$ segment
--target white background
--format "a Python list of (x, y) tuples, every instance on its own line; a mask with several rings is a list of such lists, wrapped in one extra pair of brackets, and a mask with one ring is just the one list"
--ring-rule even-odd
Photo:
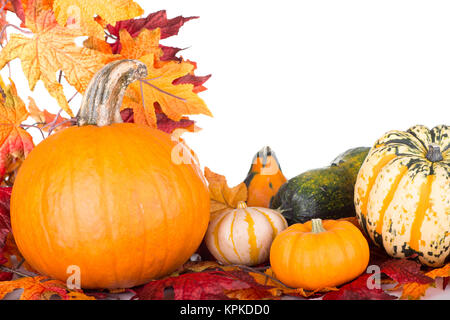
[[(177, 36), (163, 40), (163, 44), (186, 48), (181, 54), (185, 58), (198, 62), (198, 75), (213, 74), (206, 84), (208, 90), (200, 95), (208, 105), (215, 117), (196, 116), (201, 132), (184, 135), (187, 142), (197, 152), (202, 165), (226, 176), (233, 186), (245, 178), (254, 154), (266, 144), (276, 151), (284, 173), (290, 178), (306, 170), (327, 165), (340, 153), (352, 147), (370, 146), (387, 131), (394, 129), (405, 130), (416, 123), (431, 126), (450, 122), (450, 2), (446, 1), (286, 1), (184, 1), (180, 0), (148, 1), (138, 0), (146, 14), (163, 9), (167, 10), (168, 17), (185, 16), (201, 16), (196, 20), (188, 21)], [(40, 81), (32, 95), (40, 105), (56, 112), (60, 109), (55, 100), (46, 93)], [(27, 84), (17, 60), (12, 66), (13, 77), (24, 100), (29, 96)], [(81, 97), (71, 103), (72, 108), (77, 112)], [(68, 87), (66, 93), (70, 97), (75, 89)], [(34, 131), (37, 143), (40, 133)]]
[[(242, 1), (187, 1), (177, 0), (151, 1), (137, 0), (147, 13), (166, 8), (169, 19), (179, 15), (201, 17), (186, 24), (178, 36), (163, 40), (163, 44), (189, 48), (181, 53), (183, 57), (198, 62), (198, 75), (213, 74), (206, 84), (208, 91), (200, 94), (214, 114), (214, 118), (200, 116), (194, 117), (203, 131), (185, 135), (187, 142), (197, 153), (203, 166), (208, 166), (214, 171), (225, 175), (232, 186), (245, 179), (253, 154), (266, 144), (276, 151), (285, 175), (290, 178), (308, 169), (327, 165), (335, 156), (351, 147), (370, 146), (387, 131), (394, 129), (405, 130), (416, 123), (432, 127), (439, 124), (450, 124), (450, 1), (334, 1)], [(31, 94), (16, 61), (12, 66), (14, 80), (22, 97), (26, 101), (29, 94), (35, 98), (41, 108), (45, 107), (54, 112), (60, 110), (55, 101), (46, 93), (41, 82)], [(71, 104), (76, 113), (80, 101), (78, 97)], [(450, 298), (447, 294), (436, 294), (433, 298)], [(68, 97), (74, 92), (74, 88), (67, 88)], [(39, 141), (38, 131), (33, 136)], [(1, 75), (8, 77), (5, 69)]]

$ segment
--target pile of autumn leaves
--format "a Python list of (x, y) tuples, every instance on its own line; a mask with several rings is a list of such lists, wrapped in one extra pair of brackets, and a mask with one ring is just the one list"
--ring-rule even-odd
[[(198, 93), (206, 89), (203, 85), (210, 77), (195, 75), (196, 63), (185, 60), (177, 55), (182, 49), (161, 45), (160, 40), (176, 35), (184, 23), (197, 17), (176, 17), (168, 20), (165, 11), (156, 12), (142, 18), (143, 10), (133, 0), (91, 1), (73, 0), (0, 0), (0, 22), (2, 46), (0, 53), (0, 71), (8, 67), (11, 76), (22, 71), (28, 81), (30, 90), (34, 90), (37, 82), (41, 80), (49, 94), (55, 99), (68, 118), (63, 118), (61, 112), (56, 115), (38, 108), (31, 96), (27, 107), (19, 96), (11, 78), (7, 87), (1, 80), (0, 115), (0, 178), (12, 184), (13, 177), (5, 180), (5, 176), (12, 176), (21, 162), (34, 146), (31, 136), (25, 131), (33, 128), (23, 122), (31, 116), (36, 122), (35, 127), (48, 134), (64, 126), (75, 125), (74, 112), (69, 104), (76, 94), (82, 95), (93, 75), (107, 63), (121, 59), (138, 59), (148, 67), (148, 78), (131, 84), (125, 94), (122, 106), (122, 114), (125, 121), (139, 123), (171, 133), (178, 128), (190, 131), (197, 130), (194, 122), (186, 116), (196, 114), (212, 115)], [(9, 62), (15, 59), (20, 59), (22, 70), (11, 70)], [(7, 21), (7, 17), (15, 14), (20, 19), (20, 25), (14, 25)], [(82, 47), (75, 43), (78, 37), (85, 37)], [(64, 90), (63, 84), (71, 89)]]
[[(375, 274), (363, 274), (357, 279), (339, 288), (327, 288), (314, 292), (288, 287), (279, 282), (267, 264), (251, 268), (244, 266), (223, 266), (214, 261), (203, 245), (199, 250), (201, 256), (212, 261), (188, 262), (173, 274), (137, 288), (109, 291), (93, 291), (69, 290), (65, 283), (37, 274), (24, 260), (14, 242), (9, 219), (9, 200), (15, 175), (21, 163), (35, 145), (27, 130), (40, 130), (44, 138), (53, 132), (76, 123), (70, 102), (75, 94), (83, 94), (94, 73), (110, 61), (121, 59), (138, 59), (147, 65), (148, 79), (131, 84), (125, 95), (121, 113), (124, 121), (140, 123), (171, 133), (176, 129), (195, 131), (196, 125), (186, 116), (194, 114), (211, 114), (198, 94), (210, 76), (195, 76), (196, 64), (177, 56), (181, 49), (161, 45), (160, 40), (177, 34), (181, 26), (195, 17), (177, 17), (169, 20), (163, 10), (141, 18), (143, 11), (133, 0), (90, 0), (88, 6), (81, 0), (0, 0), (0, 37), (3, 48), (0, 52), (0, 69), (9, 68), (9, 61), (19, 59), (32, 91), (40, 79), (50, 95), (54, 97), (66, 115), (54, 114), (38, 107), (31, 96), (27, 106), (20, 97), (12, 80), (7, 85), (0, 79), (0, 300), (17, 289), (24, 289), (20, 299), (48, 299), (55, 296), (65, 300), (78, 299), (104, 299), (117, 292), (131, 292), (136, 299), (279, 299), (285, 296), (331, 299), (395, 299), (396, 297), (377, 287), (370, 289), (367, 284)], [(443, 289), (447, 285), (450, 274), (450, 263), (439, 269), (425, 270), (413, 260), (394, 260), (376, 248), (372, 248), (370, 265), (380, 266), (379, 274), (384, 284), (402, 290), (402, 298), (418, 299), (432, 286), (436, 286), (436, 278), (442, 278)], [(209, 182), (212, 215), (236, 206), (238, 202), (248, 200), (245, 183), (229, 189), (224, 177), (206, 169), (205, 174)], [(7, 21), (7, 15), (16, 14), (22, 24), (14, 26)], [(75, 45), (75, 39), (81, 36), (87, 37), (82, 46)], [(67, 96), (63, 89), (64, 84), (71, 85), (73, 92)], [(37, 122), (32, 125), (23, 124), (30, 117)], [(21, 70), (10, 70), (11, 76)], [(6, 30), (15, 32), (7, 35)]]

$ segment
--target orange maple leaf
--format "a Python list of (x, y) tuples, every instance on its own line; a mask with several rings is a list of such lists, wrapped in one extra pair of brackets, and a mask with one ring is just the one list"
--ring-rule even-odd
[(77, 291), (71, 291), (67, 289), (64, 283), (58, 280), (50, 280), (44, 276), (38, 276), (34, 277), (25, 277), (10, 281), (0, 281), (0, 299), (2, 299), (9, 293), (17, 289), (22, 289), (24, 290), (20, 297), (20, 300), (50, 300), (53, 296), (57, 296), (64, 300), (94, 300), (96, 299)]
[(112, 50), (110, 45), (105, 41), (99, 38), (90, 36), (83, 43), (84, 47), (101, 52), (108, 55), (112, 54)]
[(0, 78), (0, 86), (2, 91), (2, 95), (0, 98), (0, 177), (3, 178), (8, 173), (15, 170), (17, 165), (16, 164), (21, 162), (34, 147), (32, 137), (27, 131), (20, 127), (21, 123), (26, 120), (29, 115), (24, 103), (17, 94), (17, 90), (12, 80), (10, 85), (6, 86)]
[(120, 53), (123, 58), (130, 59), (138, 59), (146, 55), (152, 54), (157, 60), (162, 54), (162, 51), (159, 46), (160, 34), (160, 29), (158, 28), (153, 30), (145, 29), (142, 30), (137, 37), (133, 38), (126, 29), (120, 30), (120, 36), (122, 47)]
[(82, 28), (86, 29), (89, 35), (100, 37), (104, 36), (104, 28), (93, 18), (96, 16), (100, 16), (104, 22), (114, 25), (117, 21), (130, 19), (143, 14), (143, 10), (138, 4), (131, 0), (111, 0), (107, 1), (101, 0), (54, 0), (53, 7), (58, 23), (64, 27), (70, 18), (74, 19), (76, 23), (79, 23)]
[[(135, 39), (124, 29), (120, 31), (120, 35), (122, 47), (120, 54), (121, 58), (126, 59), (138, 59), (147, 65), (148, 73), (148, 77), (141, 81), (130, 84), (123, 101), (122, 109), (131, 108), (134, 113), (134, 122), (151, 126), (156, 128), (157, 120), (155, 107), (161, 110), (170, 119), (176, 121), (180, 121), (184, 115), (199, 114), (212, 115), (204, 102), (194, 91), (194, 85), (190, 84), (173, 84), (175, 80), (187, 75), (191, 74), (195, 67), (193, 63), (182, 61), (161, 61), (162, 51), (159, 46), (160, 34), (160, 29), (158, 28), (153, 30), (143, 29)], [(102, 52), (110, 52), (103, 41), (91, 39), (85, 43), (86, 46), (100, 50)]]
[(190, 84), (173, 84), (174, 80), (182, 77), (191, 72), (194, 67), (191, 63), (184, 62), (170, 61), (164, 64), (160, 67), (157, 67), (154, 55), (149, 54), (142, 57), (139, 60), (146, 64), (148, 71), (148, 75), (147, 79), (132, 83), (128, 89), (141, 95), (140, 99), (145, 112), (145, 118), (148, 125), (156, 126), (156, 121), (155, 104), (157, 104), (164, 114), (174, 121), (180, 121), (184, 115), (203, 114), (210, 116), (212, 115), (203, 100), (193, 92), (194, 85)]
[(53, 6), (53, 0), (21, 0), (22, 6), (24, 10), (28, 9), (31, 7), (37, 12), (41, 11), (42, 10), (52, 10)]
[(36, 126), (43, 131), (47, 132), (52, 131), (57, 132), (57, 131), (70, 126), (74, 124), (68, 119), (63, 117), (59, 114), (53, 114), (49, 112), (45, 109), (41, 111), (37, 106), (35, 100), (31, 97), (29, 97), (29, 104), (28, 106), (29, 114), (36, 122)]
[(17, 58), (21, 60), (22, 68), (28, 80), (30, 89), (34, 90), (37, 81), (42, 80), (47, 90), (58, 102), (61, 107), (73, 118), (73, 114), (63, 91), (63, 87), (56, 79), (57, 72), (61, 70), (69, 84), (75, 87), (78, 92), (84, 92), (92, 76), (103, 66), (117, 57), (105, 54), (98, 51), (76, 46), (73, 39), (85, 35), (78, 29), (67, 27), (62, 27), (56, 22), (53, 12), (48, 10), (43, 10), (36, 12), (35, 7), (28, 5), (26, 12), (26, 27), (33, 31), (33, 36), (29, 38), (19, 34), (12, 34), (7, 44), (0, 53), (0, 70), (10, 61)]

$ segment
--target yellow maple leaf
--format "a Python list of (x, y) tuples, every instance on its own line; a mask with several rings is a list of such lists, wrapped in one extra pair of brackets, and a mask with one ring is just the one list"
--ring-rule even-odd
[(78, 22), (82, 28), (86, 29), (89, 35), (100, 37), (104, 36), (104, 28), (93, 18), (96, 16), (100, 16), (106, 23), (114, 25), (117, 21), (131, 19), (143, 14), (143, 10), (138, 4), (131, 0), (111, 0), (107, 1), (101, 0), (54, 0), (53, 7), (57, 21), (61, 26), (65, 26), (69, 18), (71, 18)]
[(90, 80), (97, 70), (117, 57), (113, 55), (104, 54), (98, 51), (76, 46), (74, 39), (83, 35), (80, 30), (61, 26), (57, 24), (52, 11), (42, 10), (36, 13), (33, 6), (28, 6), (26, 13), (26, 27), (33, 31), (33, 36), (29, 38), (19, 34), (12, 34), (7, 44), (0, 53), (0, 70), (10, 61), (17, 58), (21, 60), (22, 68), (28, 80), (30, 89), (34, 90), (37, 81), (42, 80), (47, 90), (58, 102), (61, 107), (73, 118), (73, 115), (63, 91), (63, 87), (57, 80), (57, 72), (61, 70), (69, 84), (75, 87), (78, 92), (84, 92)]

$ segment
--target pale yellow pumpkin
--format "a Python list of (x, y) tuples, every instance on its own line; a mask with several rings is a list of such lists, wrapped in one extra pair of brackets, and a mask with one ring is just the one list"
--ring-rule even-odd
[(404, 132), (400, 131), (390, 131), (377, 141), (360, 169), (355, 186), (355, 206), (358, 218), (363, 229), (377, 245), (384, 248), (391, 256), (401, 258), (415, 255), (422, 264), (435, 267), (441, 266), (450, 256), (450, 126), (441, 125), (431, 129), (419, 125), (415, 126)]
[(224, 264), (230, 264), (255, 265), (263, 263), (268, 260), (272, 242), (278, 233), (287, 228), (287, 223), (285, 219), (278, 211), (266, 208), (258, 207), (247, 207), (246, 202), (240, 202), (237, 209), (226, 211), (214, 218), (210, 223), (207, 231), (205, 240), (208, 248), (212, 255), (220, 262)]

